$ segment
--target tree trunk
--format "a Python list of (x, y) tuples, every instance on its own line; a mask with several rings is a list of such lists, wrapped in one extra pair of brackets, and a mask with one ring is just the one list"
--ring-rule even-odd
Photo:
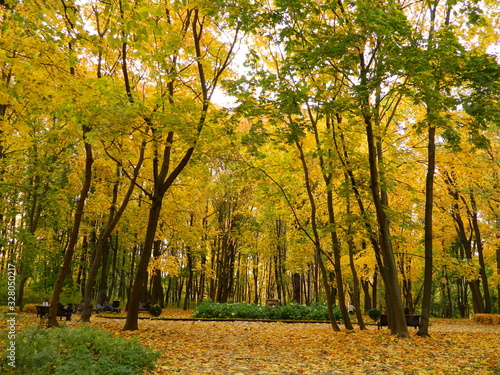
[(186, 288), (184, 301), (183, 310), (188, 310), (189, 306), (189, 303), (192, 297), (192, 293), (193, 279), (194, 275), (193, 270), (194, 265), (193, 262), (193, 257), (190, 246), (189, 248), (188, 246), (186, 250), (187, 262), (187, 266), (188, 278), (186, 282)]
[[(460, 241), (461, 253), (461, 260), (465, 259), (472, 260), (473, 258), (471, 240), (467, 236), (465, 226), (461, 215), (459, 206), (460, 196), (455, 188), (454, 177), (446, 172), (444, 174), (448, 189), (449, 194), (454, 198), (454, 202), (452, 206), (452, 216), (457, 224), (456, 228)], [(484, 313), (484, 306), (479, 285), (479, 280), (467, 281), (471, 290), (474, 310), (475, 313)]]
[(113, 254), (111, 269), (111, 281), (112, 279), (111, 285), (109, 289), (109, 295), (112, 296), (116, 295), (115, 291), (118, 278), (117, 264), (118, 252), (119, 241), (118, 236), (115, 236), (110, 238), (111, 243), (111, 247), (113, 251), (112, 256)]
[(83, 185), (81, 189), (77, 204), (70, 239), (65, 254), (63, 263), (57, 280), (55, 284), (51, 300), (51, 305), (49, 309), (48, 325), (53, 326), (58, 326), (57, 319), (57, 315), (60, 299), (60, 295), (66, 276), (69, 274), (75, 248), (78, 241), (80, 227), (84, 211), (85, 203), (87, 197), (91, 186), (92, 174), (92, 166), (94, 161), (93, 156), (92, 147), (86, 140), (86, 135), (91, 129), (85, 125), (82, 127), (83, 131), (83, 135), (86, 159), (85, 168), (85, 176)]
[(484, 313), (491, 313), (492, 309), (491, 298), (489, 290), (488, 277), (487, 277), (485, 260), (484, 259), (482, 238), (478, 220), (477, 204), (473, 193), (470, 194), (472, 210), (469, 212), (472, 220), (472, 224), (476, 241), (475, 241), (478, 257), (480, 268), (480, 272), (481, 282), (483, 287), (484, 305)]
[(292, 285), (293, 295), (292, 300), (296, 302), (297, 303), (302, 304), (302, 285), (301, 274), (297, 273), (293, 273), (292, 276)]
[(424, 271), (424, 282), (422, 303), (421, 312), (421, 322), (417, 335), (422, 336), (429, 336), (428, 332), (432, 294), (433, 260), (433, 213), (434, 191), (434, 178), (436, 158), (435, 137), (436, 129), (434, 125), (429, 125), (428, 134), (428, 144), (427, 149), (428, 159), (426, 181), (426, 188), (425, 192), (426, 196), (424, 218), (424, 254), (425, 258)]
[[(347, 239), (349, 255), (349, 263), (353, 280), (353, 296), (352, 301), (355, 308), (356, 316), (359, 326), (361, 330), (367, 329), (365, 325), (363, 320), (361, 307), (360, 300), (360, 285), (354, 261), (354, 253), (355, 249), (353, 240), (352, 226), (349, 221), (347, 233)], [(347, 200), (347, 216), (351, 215), (349, 198)]]
[[(151, 290), (151, 299), (154, 304), (159, 304), (164, 309), (164, 296), (162, 284), (162, 277), (161, 272), (158, 268), (152, 271)], [(156, 260), (158, 258), (162, 255), (161, 248), (161, 240), (156, 240), (154, 244), (153, 251), (153, 256)]]
[(158, 194), (153, 197), (151, 206), (149, 210), (148, 222), (146, 232), (144, 247), (140, 257), (139, 263), (136, 275), (129, 298), (126, 322), (123, 330), (138, 330), (138, 318), (139, 306), (144, 283), (147, 282), (147, 270), (153, 247), (157, 228), (160, 216), (162, 206), (163, 194)]
[(328, 274), (322, 258), (323, 254), (320, 244), (320, 238), (316, 222), (317, 218), (316, 215), (316, 203), (313, 195), (310, 178), (309, 177), (309, 172), (302, 146), (300, 142), (296, 139), (295, 143), (299, 152), (301, 163), (303, 168), (305, 185), (309, 201), (311, 208), (311, 212), (310, 216), (311, 220), (311, 228), (314, 236), (311, 239), (315, 245), (315, 249), (316, 261), (319, 267), (321, 274), (326, 295), (330, 322), (334, 331), (341, 331), (336, 321), (335, 315), (333, 311), (333, 297), (330, 286)]
[(389, 224), (382, 201), (379, 174), (377, 163), (377, 154), (373, 130), (372, 121), (368, 115), (364, 114), (367, 142), (369, 155), (370, 175), (370, 186), (380, 232), (380, 248), (384, 264), (384, 268), (380, 270), (386, 272), (386, 279), (384, 279), (387, 292), (387, 306), (389, 313), (389, 322), (391, 325), (391, 319), (394, 319), (394, 329), (393, 333), (400, 337), (408, 338), (409, 336), (403, 307), (398, 279), (397, 269), (390, 237)]
[(337, 288), (339, 302), (339, 306), (343, 319), (344, 324), (346, 329), (350, 330), (354, 329), (350, 320), (350, 316), (347, 307), (344, 289), (344, 281), (343, 281), (341, 265), (340, 244), (336, 230), (336, 222), (334, 214), (333, 201), (333, 194), (331, 188), (327, 187), (327, 200), (329, 223), (331, 227), (330, 232), (332, 243), (334, 258), (333, 264), (335, 272), (335, 277)]
[[(102, 298), (102, 294), (106, 293), (107, 283), (107, 269), (106, 264), (109, 251), (110, 239), (112, 233), (116, 227), (129, 202), (133, 192), (137, 178), (143, 162), (146, 142), (142, 142), (139, 158), (138, 162), (134, 169), (133, 175), (126, 193), (119, 208), (115, 209), (118, 198), (118, 182), (115, 183), (113, 190), (113, 197), (109, 212), (108, 220), (105, 229), (100, 235), (92, 261), (85, 286), (84, 301), (84, 305), (81, 317), (82, 321), (89, 322), (92, 311), (92, 299), (94, 287), (101, 261), (104, 258), (103, 262), (101, 284), (100, 282), (98, 301)], [(119, 167), (116, 172), (118, 178), (119, 172)]]

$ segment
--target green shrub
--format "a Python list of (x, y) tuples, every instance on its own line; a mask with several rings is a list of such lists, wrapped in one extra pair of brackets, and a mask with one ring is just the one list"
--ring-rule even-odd
[(370, 309), (368, 312), (369, 317), (375, 321), (378, 321), (381, 315), (381, 311), (378, 309)]
[(274, 308), (278, 307), (279, 314), (279, 319), (286, 320), (305, 320), (309, 309), (305, 306), (294, 302), (284, 306), (275, 306)]
[(156, 317), (161, 315), (162, 311), (162, 308), (158, 305), (153, 305), (149, 307), (149, 312), (151, 315)]
[[(322, 302), (315, 303), (310, 306), (306, 306), (295, 303), (296, 302), (283, 306), (261, 306), (245, 303), (228, 303), (222, 304), (209, 301), (205, 301), (195, 308), (193, 312), (193, 317), (197, 318), (214, 319), (220, 318), (225, 319), (259, 319), (282, 320), (328, 320), (328, 312), (327, 305)], [(341, 315), (340, 310), (335, 308), (334, 311), (336, 319), (341, 321)]]
[[(56, 328), (48, 329), (33, 328), (20, 332), (16, 338), (16, 364), (15, 373), (20, 374), (58, 375), (76, 374), (123, 375), (141, 374), (154, 368), (154, 364), (160, 354), (142, 346), (136, 339), (129, 340), (122, 338), (116, 337), (110, 332), (93, 327), (84, 326), (75, 328)], [(12, 369), (6, 362), (6, 354), (3, 355), (3, 370)]]
[(222, 304), (209, 301), (205, 301), (195, 308), (193, 314), (194, 318), (203, 318), (212, 319), (221, 318), (226, 319), (230, 318), (249, 319), (260, 319), (267, 318), (267, 311), (263, 308), (256, 305), (244, 303), (228, 303)]

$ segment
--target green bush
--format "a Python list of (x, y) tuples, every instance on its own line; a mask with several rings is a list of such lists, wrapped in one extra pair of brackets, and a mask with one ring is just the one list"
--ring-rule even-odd
[[(245, 303), (226, 303), (222, 304), (209, 301), (205, 301), (195, 308), (192, 316), (196, 318), (215, 319), (219, 318), (224, 319), (259, 319), (282, 320), (328, 320), (328, 312), (327, 305), (322, 302), (315, 303), (310, 306), (306, 306), (295, 303), (296, 302), (283, 306), (261, 306)], [(335, 308), (334, 311), (336, 319), (341, 320), (341, 311)]]
[(377, 322), (381, 315), (381, 311), (378, 309), (370, 309), (368, 312), (369, 317), (375, 321)]
[(193, 315), (196, 318), (201, 318), (214, 319), (219, 318), (226, 319), (230, 318), (251, 319), (262, 319), (267, 318), (267, 313), (266, 309), (256, 305), (244, 303), (228, 303), (222, 304), (209, 301), (205, 301), (195, 308)]
[(149, 307), (149, 313), (153, 316), (157, 317), (161, 315), (162, 311), (162, 308), (158, 305), (153, 305)]
[(286, 320), (305, 320), (308, 312), (310, 310), (307, 306), (301, 305), (295, 302), (284, 306), (275, 306), (277, 315), (279, 315), (279, 319)]
[[(144, 347), (135, 339), (129, 340), (117, 337), (107, 331), (93, 327), (84, 326), (75, 328), (56, 328), (48, 329), (33, 328), (20, 332), (16, 338), (16, 364), (15, 373), (20, 374), (58, 375), (75, 374), (123, 375), (142, 374), (154, 368), (154, 364), (160, 354)], [(12, 369), (6, 362), (6, 354), (3, 355), (3, 370)]]

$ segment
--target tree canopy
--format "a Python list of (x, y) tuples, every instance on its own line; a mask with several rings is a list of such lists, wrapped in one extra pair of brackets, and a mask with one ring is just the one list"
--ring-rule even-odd
[[(127, 304), (126, 330), (136, 330), (139, 305), (149, 300), (162, 306), (172, 304), (188, 309), (206, 299), (263, 304), (269, 299), (300, 303), (327, 302), (333, 329), (338, 329), (332, 307), (339, 307), (347, 330), (353, 317), (363, 328), (362, 313), (376, 307), (389, 313), (392, 333), (407, 338), (404, 309), (421, 314), (423, 321), (419, 334), (427, 335), (429, 316), (453, 317), (500, 311), (500, 123), (499, 6), (492, 0), (290, 1), (119, 0), (5, 1), (0, 6), (0, 274), (6, 274), (8, 264), (15, 264), (18, 275), (17, 305), (51, 299), (53, 303), (84, 303), (83, 319), (89, 321), (92, 307), (105, 296)], [(216, 99), (222, 94), (233, 104), (222, 104)], [(358, 314), (351, 317), (346, 306), (354, 305)], [(53, 309), (50, 322), (58, 323)]]

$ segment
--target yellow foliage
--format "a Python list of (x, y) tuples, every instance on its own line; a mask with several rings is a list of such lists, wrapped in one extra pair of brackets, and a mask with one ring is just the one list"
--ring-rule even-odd
[(25, 306), (24, 304), (23, 311), (25, 313), (35, 313), (37, 312), (36, 305), (34, 304), (26, 304)]
[(479, 323), (493, 325), (500, 325), (500, 314), (474, 314), (473, 319), (475, 321)]
[(148, 267), (148, 271), (151, 272), (155, 270), (159, 270), (163, 273), (167, 274), (171, 276), (179, 276), (181, 268), (180, 267), (180, 262), (175, 257), (171, 256), (167, 256), (165, 257), (160, 257), (155, 259), (151, 259)]

